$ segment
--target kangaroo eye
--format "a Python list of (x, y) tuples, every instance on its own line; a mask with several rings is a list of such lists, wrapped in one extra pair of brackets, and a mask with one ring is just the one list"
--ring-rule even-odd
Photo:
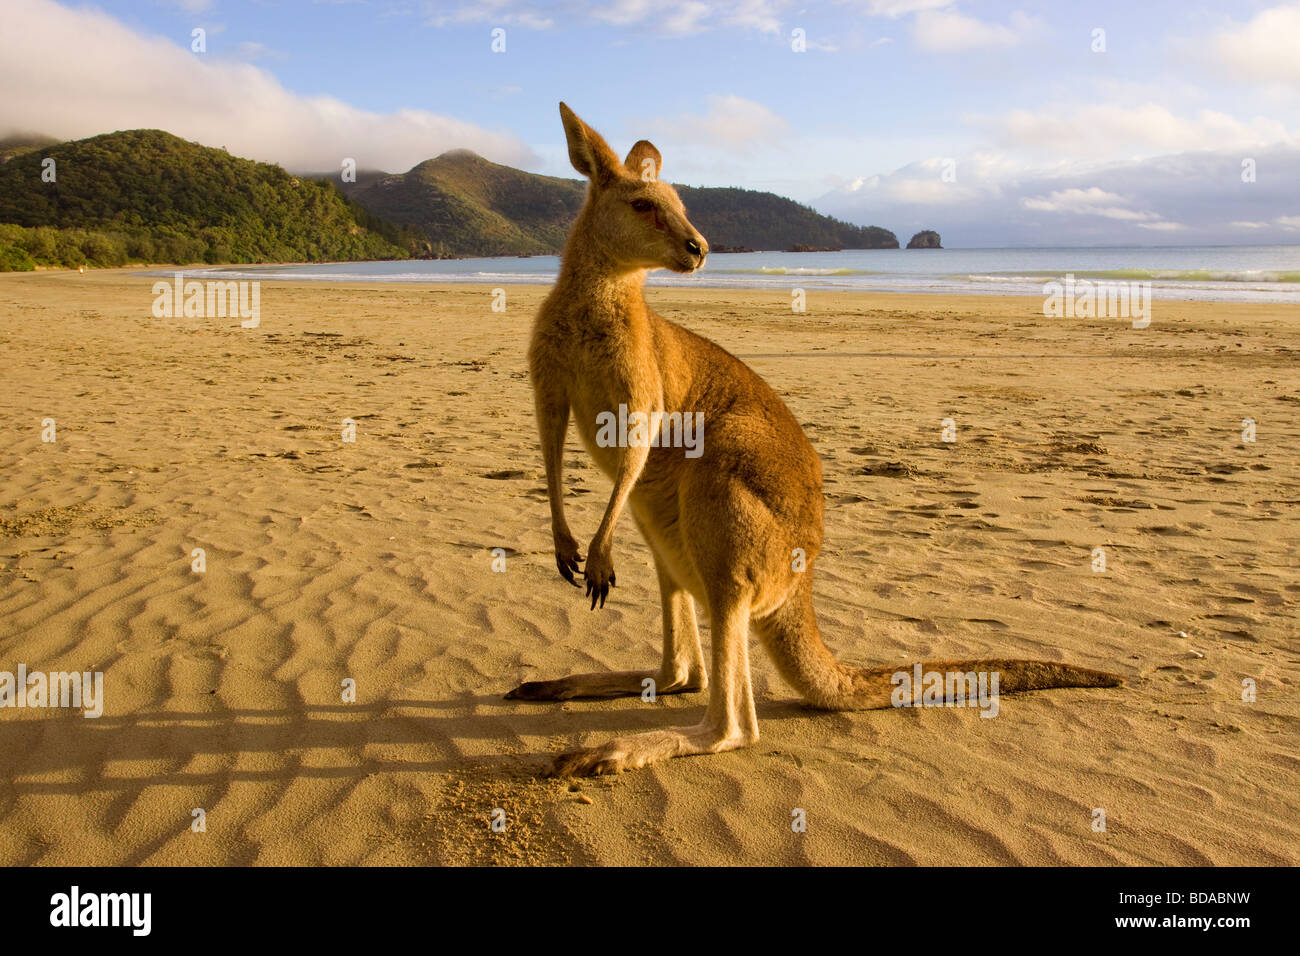
[(651, 201), (644, 199), (637, 199), (630, 202), (633, 209), (639, 212), (650, 212), (653, 208), (653, 204)]

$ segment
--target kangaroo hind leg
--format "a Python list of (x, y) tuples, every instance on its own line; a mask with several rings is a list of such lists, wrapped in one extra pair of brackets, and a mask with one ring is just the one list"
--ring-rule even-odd
[(642, 767), (663, 759), (689, 755), (718, 753), (747, 746), (759, 738), (748, 662), (749, 598), (734, 597), (720, 600), (711, 595), (712, 647), (712, 674), (709, 703), (703, 721), (696, 726), (674, 728), (615, 738), (599, 746), (563, 753), (555, 758), (552, 773), (558, 776), (583, 776), (613, 773)]

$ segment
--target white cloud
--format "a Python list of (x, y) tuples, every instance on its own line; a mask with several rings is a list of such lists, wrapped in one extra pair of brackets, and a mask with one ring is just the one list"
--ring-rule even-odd
[(666, 7), (666, 15), (659, 20), (659, 25), (667, 32), (673, 34), (689, 34), (697, 32), (702, 28), (703, 22), (709, 14), (709, 6), (697, 0), (688, 0)]
[(424, 3), (427, 24), (439, 26), (469, 23), (489, 23), (495, 26), (517, 26), (537, 30), (548, 29), (554, 25), (552, 18), (541, 15), (528, 4), (518, 3), (513, 0), (477, 0), (477, 2), (458, 4), (454, 6), (437, 2)]
[(1297, 54), (1297, 46), (1300, 42), (1300, 3), (1264, 9), (1246, 24), (1226, 31), (1217, 36), (1214, 41), (1214, 51), (1220, 62), (1236, 75), (1244, 79), (1269, 82), (1300, 83), (1300, 58)]
[(68, 9), (48, 0), (5, 0), (5, 28), (0, 34), (0, 88), (14, 92), (0, 99), (0, 129), (27, 129), (65, 138), (78, 138), (119, 129), (159, 128), (212, 147), (225, 147), (233, 154), (306, 170), (336, 169), (345, 157), (355, 158), (359, 167), (402, 171), (451, 147), (470, 148), (496, 161), (531, 166), (537, 158), (517, 137), (423, 110), (405, 109), (386, 114), (364, 111), (334, 97), (300, 95), (286, 89), (268, 70), (207, 54), (194, 54), (165, 37), (140, 35), (108, 15), (91, 9)]
[(780, 20), (777, 15), (777, 9), (779, 5), (768, 0), (737, 0), (724, 11), (723, 20), (729, 25), (753, 29), (768, 33), (777, 32), (780, 28)]
[(166, 0), (167, 4), (178, 8), (185, 12), (193, 14), (201, 13), (209, 9), (212, 5), (212, 0)]
[(1033, 211), (1092, 215), (1121, 220), (1151, 220), (1160, 218), (1154, 213), (1139, 211), (1127, 208), (1127, 199), (1094, 186), (1089, 188), (1070, 188), (1052, 191), (1048, 198), (1030, 197), (1022, 199), (1022, 206)]
[(237, 57), (242, 60), (249, 61), (260, 59), (272, 59), (281, 60), (287, 58), (287, 54), (282, 51), (271, 48), (259, 42), (253, 41), (246, 41), (238, 44), (235, 49)]
[(847, 179), (812, 203), (817, 209), (852, 222), (881, 224), (904, 236), (920, 228), (936, 228), (947, 244), (989, 247), (1000, 245), (1078, 245), (1128, 243), (1143, 235), (1153, 242), (1179, 241), (1209, 244), (1247, 240), (1264, 244), (1294, 242), (1300, 228), (1294, 183), (1300, 182), (1300, 146), (1279, 145), (1258, 150), (1259, 166), (1271, 172), (1248, 185), (1240, 180), (1240, 152), (1230, 149), (1178, 153), (1145, 159), (1105, 163), (1059, 163), (1034, 169), (995, 156), (957, 158), (958, 184), (948, 184), (946, 192), (924, 163), (913, 163), (892, 172)]
[(912, 33), (917, 47), (932, 52), (956, 52), (987, 47), (1006, 47), (1016, 45), (1040, 26), (1039, 21), (1020, 12), (1013, 12), (1007, 25), (986, 22), (964, 14), (955, 8), (955, 0), (836, 0), (842, 4), (851, 4), (868, 16), (895, 19), (912, 16)]
[(596, 8), (591, 13), (596, 19), (619, 25), (625, 25), (640, 22), (653, 13), (659, 6), (656, 0), (615, 0), (615, 1)]
[(679, 144), (694, 144), (734, 152), (743, 152), (756, 144), (778, 140), (789, 131), (789, 123), (762, 104), (734, 95), (709, 95), (708, 110), (704, 115), (687, 115), (670, 119), (662, 118), (649, 122), (654, 134)]
[(944, 8), (950, 6), (954, 0), (868, 0), (867, 11), (870, 15), (896, 18), (916, 12)]
[(1152, 103), (1135, 107), (1104, 105), (1034, 111), (1016, 109), (996, 117), (967, 117), (966, 121), (991, 133), (1000, 145), (1046, 150), (1058, 155), (1089, 156), (1115, 156), (1130, 152), (1253, 147), (1300, 140), (1284, 123), (1260, 116), (1245, 121), (1218, 111), (1202, 110), (1192, 117), (1179, 117), (1163, 106)]
[[(582, 3), (577, 7), (594, 20), (619, 26), (645, 26), (670, 35), (691, 35), (719, 26), (728, 26), (775, 34), (780, 28), (779, 9), (787, 5), (787, 0), (716, 0), (706, 3), (701, 0), (615, 0), (610, 3)], [(497, 0), (503, 3), (511, 3), (515, 0)]]
[(937, 177), (926, 179), (904, 178), (887, 183), (886, 197), (895, 202), (925, 206), (943, 206), (963, 202), (973, 197), (972, 191), (956, 183), (943, 181)]
[(913, 36), (919, 48), (932, 52), (956, 52), (987, 47), (1009, 47), (1017, 44), (1037, 27), (1037, 22), (1021, 13), (1012, 13), (1010, 25), (991, 24), (950, 9), (924, 9), (916, 14), (913, 26)]

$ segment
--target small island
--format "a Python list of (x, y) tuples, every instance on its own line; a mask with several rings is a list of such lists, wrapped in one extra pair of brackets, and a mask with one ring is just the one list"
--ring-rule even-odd
[(931, 230), (924, 230), (915, 234), (909, 241), (906, 247), (908, 249), (938, 249), (942, 248), (939, 234), (935, 231)]

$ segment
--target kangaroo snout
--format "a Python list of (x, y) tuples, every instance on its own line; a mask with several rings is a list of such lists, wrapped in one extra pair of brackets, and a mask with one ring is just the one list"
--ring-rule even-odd
[(703, 267), (708, 251), (708, 245), (701, 235), (696, 234), (696, 236), (685, 239), (683, 244), (686, 255), (679, 265), (670, 266), (675, 271), (689, 273)]

